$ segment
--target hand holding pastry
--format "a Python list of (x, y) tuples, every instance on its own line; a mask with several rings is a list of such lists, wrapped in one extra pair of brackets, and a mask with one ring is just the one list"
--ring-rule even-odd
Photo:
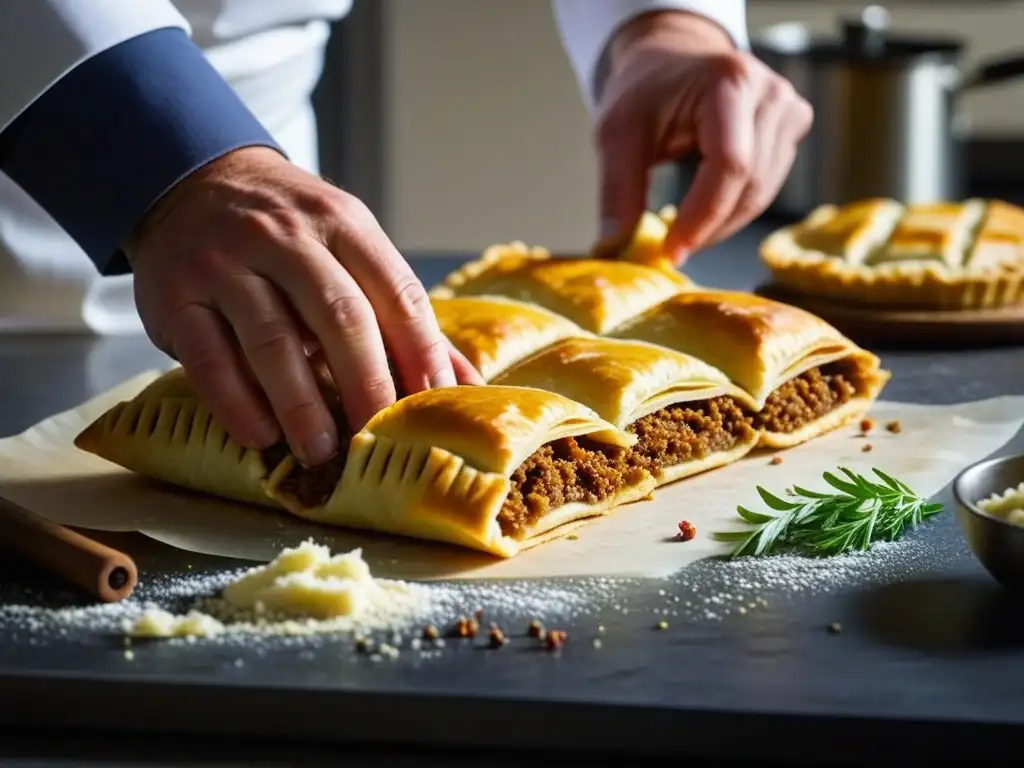
[[(375, 412), (395, 402), (397, 392), (480, 382), (479, 376), (442, 335), (424, 288), (362, 202), (295, 166), (271, 149), (251, 148), (234, 151), (184, 179), (162, 200), (125, 246), (134, 270), (137, 304), (148, 334), (159, 347), (179, 361), (205, 402), (234, 438), (247, 447), (264, 448), (285, 437), (299, 458), (312, 465), (325, 461), (338, 449), (339, 431), (316, 382), (306, 354), (310, 341), (321, 347), (351, 429), (358, 431)], [(393, 380), (387, 351), (393, 355), (399, 381)]]
[(644, 211), (651, 167), (698, 149), (701, 159), (693, 184), (681, 202), (664, 247), (678, 265), (695, 250), (728, 237), (758, 216), (778, 193), (791, 168), (798, 146), (812, 125), (812, 109), (783, 78), (749, 54), (736, 50), (727, 34), (712, 22), (694, 14), (675, 11), (642, 15), (622, 28), (609, 47), (609, 73), (601, 91), (596, 130), (601, 172), (601, 208), (604, 236), (633, 231)]

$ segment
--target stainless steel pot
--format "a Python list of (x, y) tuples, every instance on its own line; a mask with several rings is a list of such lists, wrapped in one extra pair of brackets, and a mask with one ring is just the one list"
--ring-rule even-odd
[(958, 64), (965, 45), (960, 39), (915, 37), (891, 33), (888, 13), (880, 6), (869, 6), (857, 20), (841, 19), (839, 36), (815, 39), (801, 24), (778, 25), (759, 34), (752, 43), (752, 52), (790, 82), (814, 106), (815, 123), (800, 149), (789, 177), (771, 210), (800, 217), (821, 203), (843, 203), (870, 196), (886, 196), (907, 202), (961, 199), (965, 194), (963, 147), (968, 125), (959, 97), (965, 90), (1024, 76), (1024, 53), (984, 63), (964, 77)]

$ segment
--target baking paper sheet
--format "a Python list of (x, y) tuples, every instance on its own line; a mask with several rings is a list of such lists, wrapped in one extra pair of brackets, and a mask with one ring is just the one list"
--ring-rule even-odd
[[(782, 464), (770, 465), (771, 453), (758, 453), (729, 466), (658, 489), (653, 500), (628, 505), (575, 531), (574, 538), (561, 538), (505, 561), (445, 545), (325, 527), (275, 512), (203, 496), (142, 478), (72, 446), (80, 430), (118, 401), (131, 398), (160, 374), (155, 371), (140, 375), (77, 408), (44, 421), (20, 435), (0, 440), (0, 495), (62, 524), (107, 531), (137, 531), (173, 547), (200, 553), (267, 562), (282, 549), (310, 537), (339, 551), (361, 547), (376, 576), (401, 579), (476, 578), (496, 579), (571, 576), (663, 577), (697, 560), (726, 552), (726, 545), (712, 539), (712, 531), (742, 528), (735, 512), (737, 504), (763, 509), (754, 487), (758, 484), (778, 493), (795, 483), (810, 488), (823, 488), (822, 472), (844, 466), (866, 473), (875, 465), (929, 496), (941, 490), (961, 468), (1001, 448), (1024, 424), (1024, 397), (1003, 397), (950, 406), (929, 406), (879, 402), (871, 413), (878, 426), (868, 438), (858, 437), (858, 424), (782, 453)], [(698, 537), (686, 543), (675, 540), (678, 520), (694, 522)], [(882, 427), (891, 418), (901, 421), (901, 434), (891, 434)], [(861, 451), (866, 441), (873, 445), (870, 453)]]

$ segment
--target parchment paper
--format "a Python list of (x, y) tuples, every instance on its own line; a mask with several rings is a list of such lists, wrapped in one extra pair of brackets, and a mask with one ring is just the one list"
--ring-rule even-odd
[[(117, 401), (132, 397), (160, 374), (156, 371), (140, 375), (77, 408), (44, 421), (20, 435), (0, 440), (0, 494), (35, 512), (63, 524), (105, 531), (137, 531), (166, 544), (199, 553), (267, 562), (282, 549), (310, 537), (339, 551), (361, 547), (376, 576), (401, 579), (476, 578), (495, 579), (570, 576), (664, 577), (697, 560), (725, 553), (727, 546), (712, 539), (711, 532), (743, 527), (735, 513), (737, 504), (763, 509), (754, 487), (759, 484), (778, 493), (795, 483), (812, 488), (823, 488), (822, 473), (842, 465), (866, 474), (874, 465), (899, 478), (927, 497), (941, 490), (961, 468), (1001, 448), (1024, 424), (1024, 397), (1003, 397), (952, 406), (928, 406), (879, 402), (871, 414), (878, 424), (869, 438), (858, 437), (857, 424), (783, 453), (783, 463), (770, 466), (771, 453), (758, 453), (729, 466), (658, 489), (653, 500), (628, 505), (573, 532), (575, 537), (553, 541), (506, 561), (444, 545), (324, 527), (274, 512), (206, 497), (142, 478), (72, 446), (74, 435)], [(687, 543), (674, 540), (678, 522), (684, 518), (696, 524), (697, 537)], [(888, 434), (883, 424), (892, 418), (901, 421), (901, 434)], [(872, 452), (861, 452), (866, 441), (872, 444)]]

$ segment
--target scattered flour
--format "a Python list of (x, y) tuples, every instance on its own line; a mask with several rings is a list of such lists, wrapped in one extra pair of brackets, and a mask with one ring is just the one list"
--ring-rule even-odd
[[(169, 643), (229, 643), (262, 653), (272, 647), (298, 647), (302, 653), (322, 646), (337, 636), (348, 637), (375, 662), (397, 658), (404, 647), (426, 659), (440, 655), (445, 645), (444, 632), (460, 618), (482, 611), (481, 640), (486, 643), (486, 625), (493, 620), (517, 633), (531, 619), (560, 626), (590, 624), (602, 636), (605, 623), (623, 623), (619, 617), (654, 615), (651, 624), (717, 620), (854, 585), (895, 579), (934, 561), (938, 554), (927, 541), (916, 537), (874, 545), (870, 551), (819, 559), (792, 555), (698, 562), (666, 580), (586, 578), (546, 582), (491, 581), (412, 584), (374, 579), (358, 551), (335, 556), (311, 543), (286, 551), (272, 563), (259, 568), (209, 575), (187, 575), (145, 580), (131, 599), (115, 604), (59, 608), (0, 604), (0, 633), (38, 645), (48, 636), (123, 633), (129, 646), (133, 636), (162, 638)], [(431, 625), (442, 629), (439, 638), (424, 637), (424, 630)], [(592, 647), (600, 648), (603, 642), (596, 637)]]

